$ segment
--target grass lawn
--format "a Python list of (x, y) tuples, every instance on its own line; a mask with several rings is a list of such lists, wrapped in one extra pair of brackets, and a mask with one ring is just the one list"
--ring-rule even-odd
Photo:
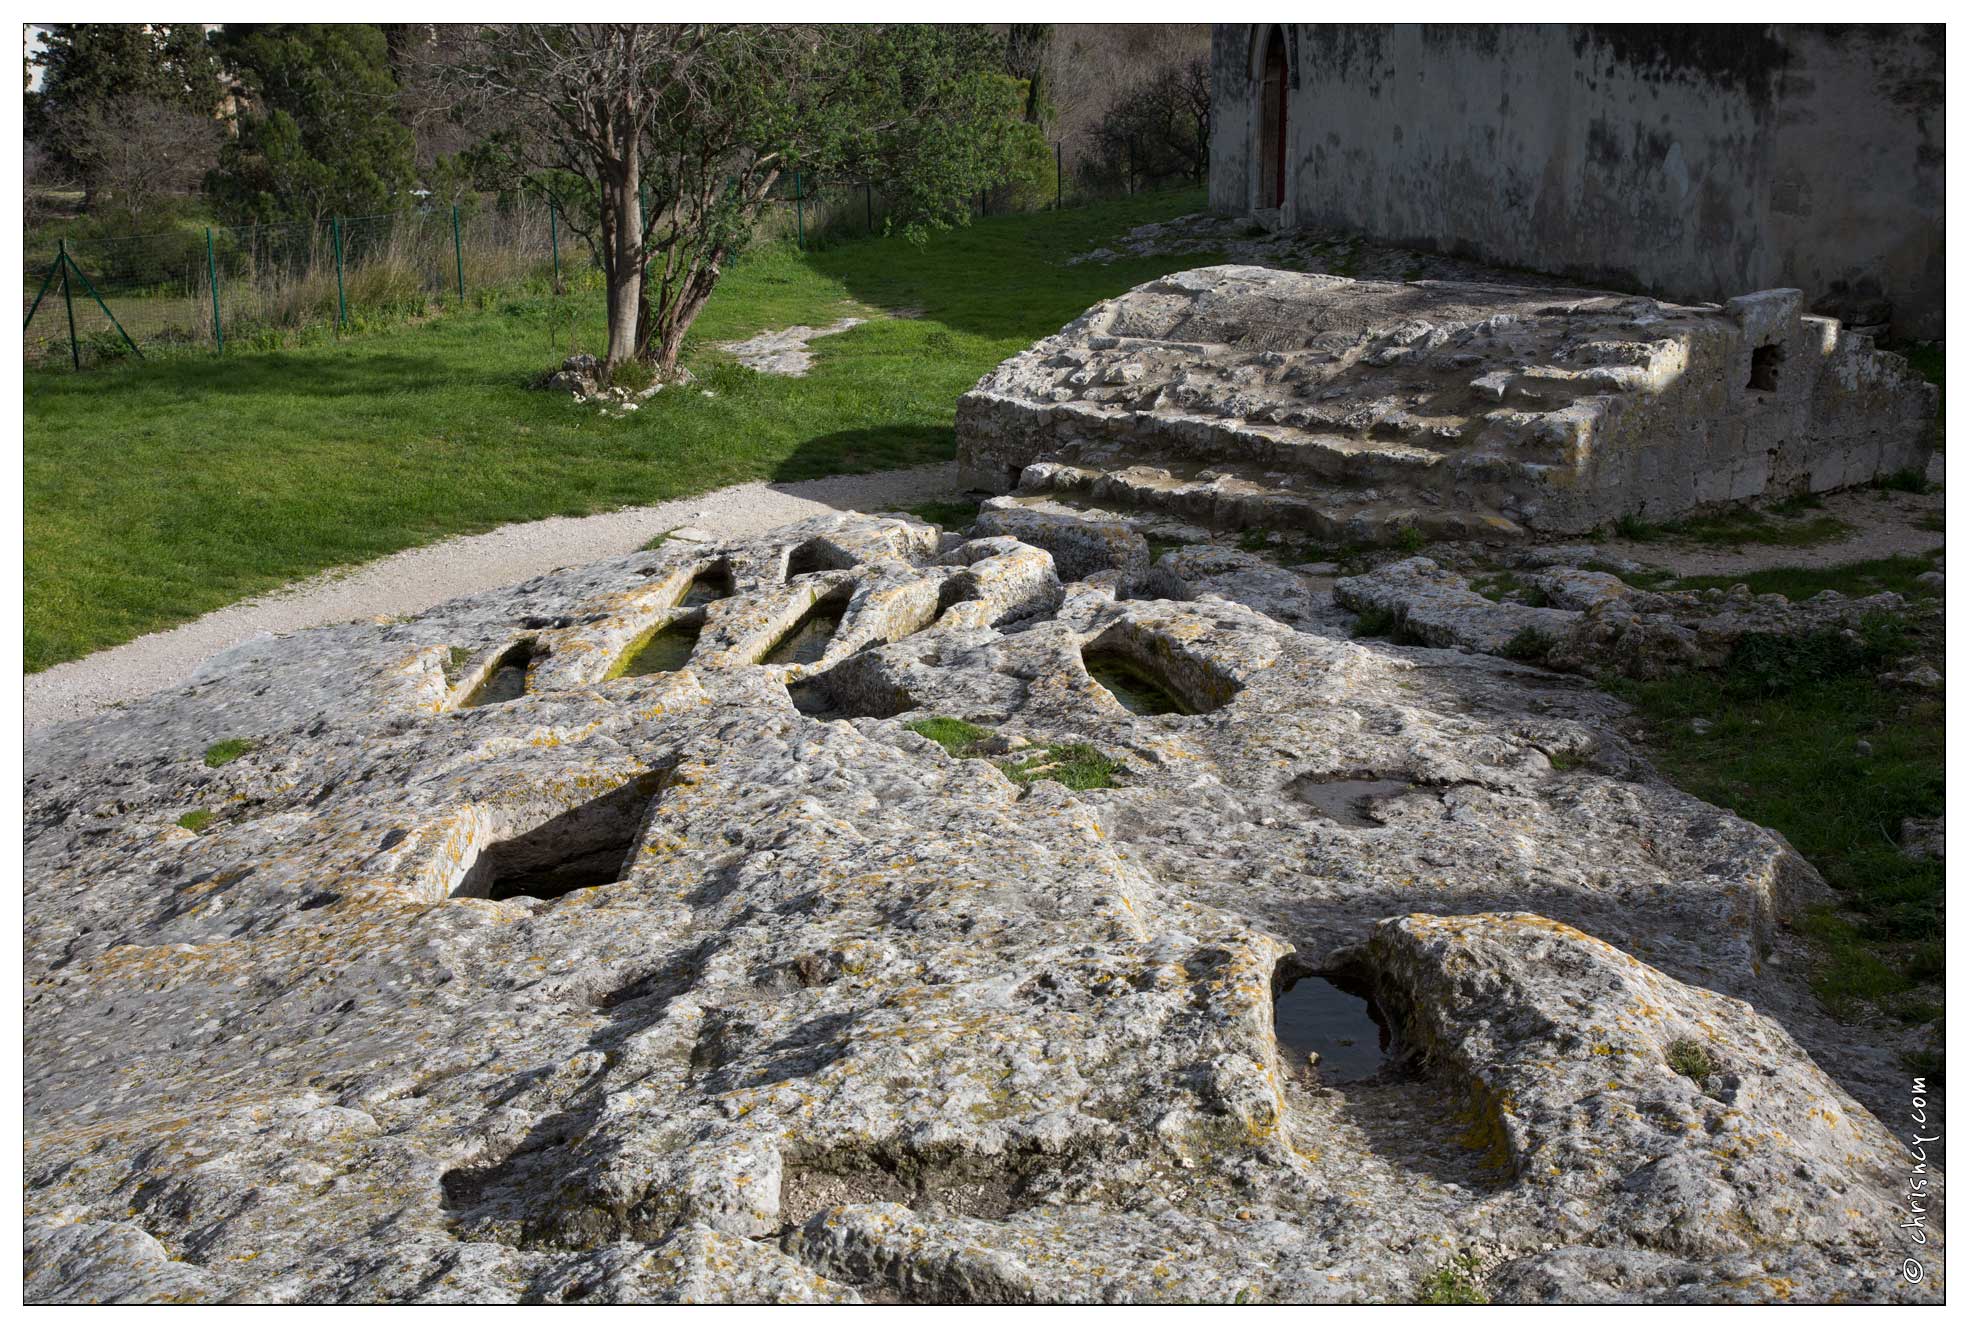
[[(1940, 861), (1908, 858), (1898, 846), (1903, 818), (1941, 816), (1945, 788), (1943, 702), (1940, 696), (1881, 685), (1875, 675), (1910, 655), (1943, 659), (1942, 624), (1937, 616), (1882, 616), (1864, 626), (1857, 641), (1832, 632), (1790, 641), (1752, 639), (1741, 645), (1720, 678), (1699, 672), (1654, 682), (1610, 681), (1607, 686), (1635, 706), (1646, 727), (1649, 755), (1673, 784), (1785, 835), (1839, 894), (1838, 904), (1791, 921), (1822, 945), (1813, 987), (1834, 1011), (1851, 1017), (1862, 1000), (1893, 1016), (1916, 1024), (1936, 1017), (1943, 959), (1944, 871)], [(1893, 558), (1822, 570), (1784, 569), (1720, 579), (1801, 598), (1827, 588), (1860, 595), (1888, 588), (1923, 599), (1931, 594), (1912, 579), (1933, 565), (1925, 558)]]
[[(685, 357), (710, 391), (667, 391), (621, 420), (524, 385), (568, 351), (570, 328), (546, 294), (488, 296), (483, 308), (304, 348), (220, 356), (196, 353), (75, 373), (63, 369), (28, 371), (25, 383), (25, 657), (30, 672), (128, 640), (324, 569), (502, 523), (656, 502), (750, 479), (785, 481), (948, 460), (954, 453), (954, 402), (985, 371), (1098, 301), (1187, 261), (1166, 257), (1064, 267), (1059, 260), (1112, 240), (1129, 226), (1202, 208), (1195, 191), (1137, 197), (1063, 212), (989, 218), (916, 247), (901, 239), (853, 240), (803, 255), (781, 245), (755, 250), (730, 270), (697, 325)], [(761, 376), (723, 360), (709, 344), (795, 323), (821, 324), (860, 306), (922, 310), (922, 317), (880, 320), (816, 343), (816, 368), (803, 380)], [(579, 350), (603, 345), (600, 291), (570, 297), (583, 311), (571, 331)]]

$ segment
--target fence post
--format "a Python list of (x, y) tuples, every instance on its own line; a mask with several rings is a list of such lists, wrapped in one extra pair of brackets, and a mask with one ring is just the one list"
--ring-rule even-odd
[(67, 255), (65, 236), (59, 240), (58, 259), (62, 269), (62, 287), (71, 345), (72, 363), (74, 369), (79, 371), (79, 343), (76, 334), (69, 274), (71, 263)]
[(465, 291), (462, 267), (462, 240), (459, 205), (454, 204), (452, 211), (457, 286), (461, 310), (463, 306)]
[(1063, 141), (1056, 143), (1056, 211), (1063, 210)]
[(804, 251), (804, 222), (803, 197), (801, 183), (801, 174), (797, 169), (794, 174), (794, 182), (796, 198), (796, 242), (799, 249)]
[(872, 193), (872, 181), (865, 182), (865, 194), (867, 229), (869, 233), (873, 234)]
[(560, 263), (558, 249), (557, 214), (553, 201), (550, 196), (549, 201), (550, 229), (550, 242), (552, 249), (554, 286), (557, 293), (560, 286)]
[(206, 232), (208, 255), (208, 282), (211, 294), (216, 346), (218, 351), (223, 352), (223, 333), (221, 319), (220, 301), (217, 282), (214, 244), (212, 230), (208, 227)]
[(70, 259), (67, 264), (92, 298), (135, 355), (140, 359), (144, 358), (140, 349), (88, 278), (85, 272)]
[(24, 333), (31, 324), (39, 306), (53, 282), (57, 273), (65, 269), (60, 254), (50, 265), (34, 300), (30, 305), (23, 326)]
[(1131, 137), (1127, 146), (1127, 192), (1131, 197), (1134, 192), (1134, 177), (1135, 171), (1133, 142)]
[(346, 301), (344, 279), (344, 264), (340, 222), (340, 218), (332, 218), (331, 223), (331, 234), (336, 270), (338, 294), (338, 332), (346, 328)]

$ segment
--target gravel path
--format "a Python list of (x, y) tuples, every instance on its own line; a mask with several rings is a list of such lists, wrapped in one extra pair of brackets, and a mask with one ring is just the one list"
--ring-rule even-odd
[(882, 511), (962, 493), (956, 466), (949, 464), (785, 484), (747, 483), (680, 500), (579, 518), (556, 518), (515, 524), (404, 551), (357, 567), (326, 572), (276, 592), (214, 611), (193, 621), (26, 676), (25, 727), (29, 731), (83, 716), (183, 683), (211, 655), (254, 637), (382, 615), (414, 614), (451, 598), (509, 585), (545, 572), (630, 552), (660, 533), (689, 524), (723, 537), (754, 534), (828, 510)]

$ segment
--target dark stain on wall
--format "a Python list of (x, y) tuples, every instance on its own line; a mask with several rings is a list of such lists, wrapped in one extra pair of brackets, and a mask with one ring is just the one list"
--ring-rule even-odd
[(1356, 73), (1372, 76), (1372, 71), (1385, 62), (1383, 28), (1365, 25), (1315, 24), (1306, 35), (1305, 56), (1313, 67), (1336, 78), (1345, 79)]
[(1495, 57), (1501, 49), (1500, 26), (1493, 24), (1422, 24), (1422, 40), (1432, 47), (1460, 46), (1484, 57)]
[(1582, 59), (1596, 45), (1611, 59), (1629, 67), (1645, 80), (1716, 85), (1740, 92), (1762, 106), (1773, 100), (1776, 81), (1788, 63), (1788, 49), (1768, 25), (1608, 24), (1582, 24), (1575, 29), (1574, 50)]

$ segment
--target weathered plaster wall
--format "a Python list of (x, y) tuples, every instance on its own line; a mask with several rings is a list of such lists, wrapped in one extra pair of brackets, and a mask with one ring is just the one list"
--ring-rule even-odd
[[(1712, 300), (1784, 285), (1806, 290), (1811, 307), (1860, 325), (1890, 320), (1897, 335), (1940, 336), (1943, 325), (1944, 48), (1939, 26), (1403, 26), (1304, 24), (1285, 29), (1290, 67), (1285, 225), (1358, 228), (1379, 238), (1682, 300)], [(1256, 79), (1269, 29), (1261, 25), (1217, 25), (1213, 46), (1216, 103), (1210, 192), (1214, 209), (1235, 213), (1258, 208)]]

